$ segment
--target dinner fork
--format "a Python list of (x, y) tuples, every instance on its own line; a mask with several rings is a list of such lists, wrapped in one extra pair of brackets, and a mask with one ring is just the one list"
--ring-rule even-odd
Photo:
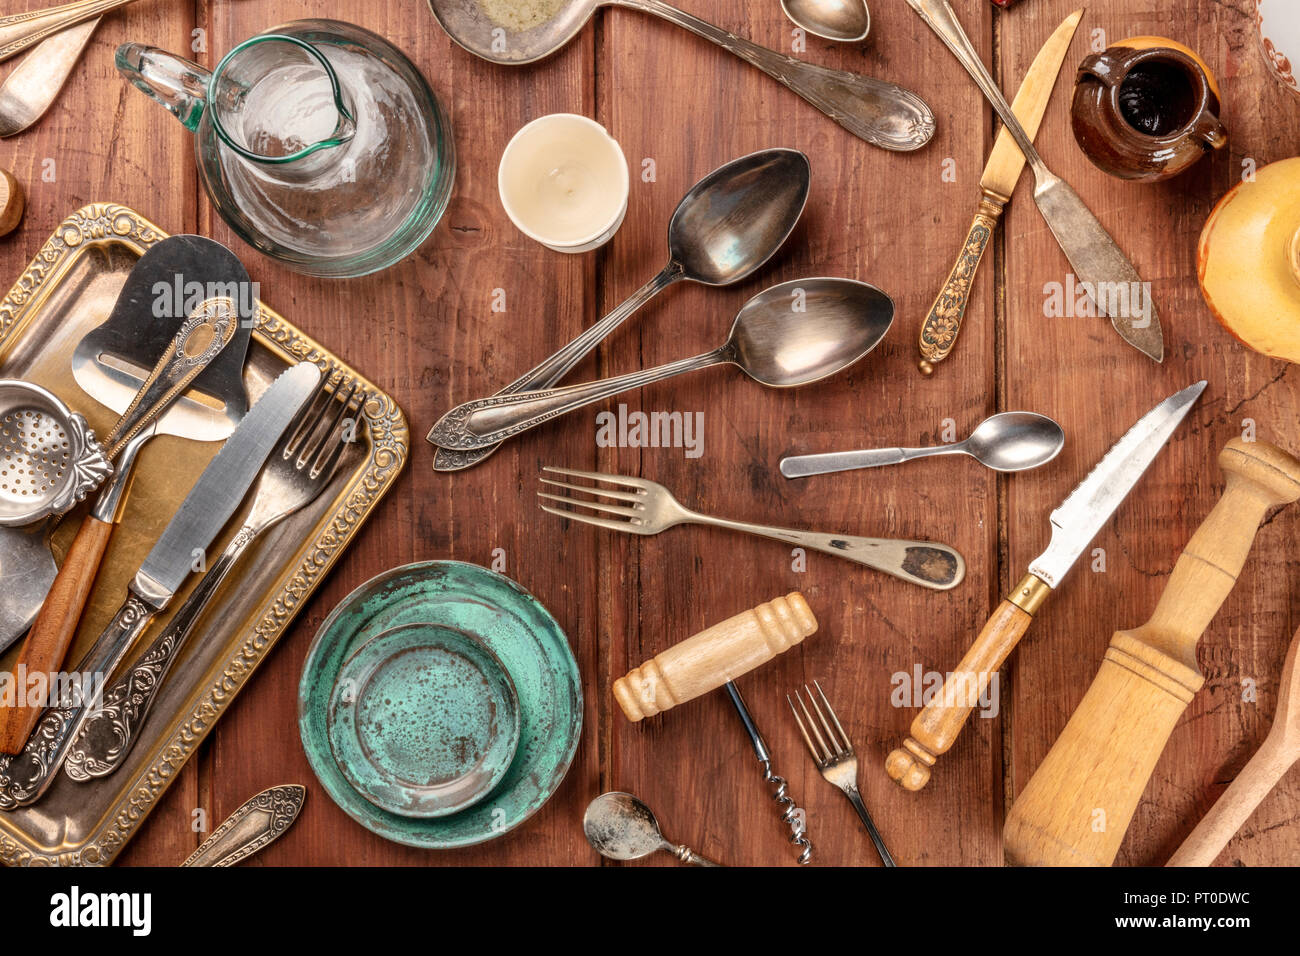
[[(858, 762), (851, 743), (818, 682), (813, 682), (825, 708), (824, 714), (810, 690), (805, 684), (808, 697), (825, 733), (824, 738), (799, 691), (795, 695), (800, 707), (787, 694), (787, 699), (802, 736), (818, 769), (827, 781), (842, 791), (855, 808), (885, 866), (890, 867), (897, 866), (867, 811), (857, 785)], [(799, 707), (803, 710), (804, 718), (800, 716)], [(813, 738), (808, 734), (811, 727)]]
[[(612, 504), (541, 492), (537, 496), (572, 507), (558, 508), (541, 503), (542, 510), (558, 516), (614, 530), (651, 536), (679, 524), (694, 523), (741, 531), (848, 559), (924, 587), (942, 591), (957, 586), (965, 575), (965, 563), (959, 552), (945, 545), (929, 542), (834, 535), (753, 524), (700, 514), (683, 507), (663, 485), (639, 478), (572, 470), (546, 466), (544, 472), (619, 485), (631, 490), (611, 490), (541, 477), (543, 485), (610, 499), (624, 504)], [(575, 510), (585, 508), (615, 517), (605, 518)]]
[(258, 479), (254, 495), (243, 524), (219, 558), (210, 567), (176, 615), (136, 663), (104, 693), (102, 706), (90, 714), (63, 765), (70, 778), (83, 782), (110, 774), (125, 762), (163, 682), (198, 621), (245, 550), (263, 533), (317, 498), (337, 472), (343, 451), (354, 441), (356, 430), (342, 420), (360, 391), (359, 415), (367, 397), (355, 381), (345, 393), (342, 380), (331, 394), (325, 386), (332, 376), (332, 370), (323, 375), (317, 390), (286, 429), (279, 447), (272, 452)]

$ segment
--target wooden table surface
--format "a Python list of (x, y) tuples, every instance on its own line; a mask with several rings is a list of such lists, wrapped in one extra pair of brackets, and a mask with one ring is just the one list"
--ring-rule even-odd
[[(810, 39), (802, 58), (894, 80), (922, 94), (940, 126), (926, 149), (894, 155), (860, 142), (770, 79), (682, 30), (632, 10), (606, 9), (560, 55), (522, 69), (491, 66), (460, 50), (440, 30), (423, 1), (143, 0), (108, 16), (55, 107), (34, 129), (0, 143), (0, 162), (27, 187), (29, 207), (20, 231), (0, 242), (0, 273), (15, 278), (58, 220), (88, 201), (125, 202), (169, 230), (209, 234), (239, 252), (268, 303), (396, 396), (412, 423), (413, 454), (397, 486), (119, 859), (124, 864), (174, 864), (204, 838), (190, 826), (198, 806), (214, 825), (259, 789), (299, 781), (311, 790), (299, 823), (253, 864), (597, 864), (579, 825), (586, 802), (605, 789), (633, 790), (654, 808), (670, 837), (732, 864), (793, 865), (794, 855), (736, 717), (722, 692), (632, 726), (613, 705), (609, 685), (632, 666), (710, 624), (792, 589), (803, 591), (822, 624), (819, 634), (739, 681), (808, 822), (819, 863), (878, 865), (846, 801), (814, 772), (783, 697), (816, 677), (832, 699), (862, 758), (861, 791), (902, 865), (999, 865), (1003, 816), (1090, 683), (1112, 631), (1146, 620), (1180, 550), (1223, 487), (1214, 458), (1225, 441), (1254, 425), (1260, 438), (1300, 452), (1300, 382), (1287, 364), (1245, 351), (1210, 315), (1195, 284), (1194, 244), (1211, 206), (1247, 169), (1292, 155), (1300, 141), (1300, 103), (1268, 75), (1254, 37), (1252, 0), (1091, 0), (1036, 141), (1047, 163), (1073, 185), (1151, 283), (1164, 325), (1166, 360), (1158, 366), (1122, 342), (1104, 319), (1044, 317), (1045, 286), (1066, 281), (1068, 267), (1022, 181), (980, 275), (959, 347), (929, 380), (916, 372), (915, 337), (973, 216), (993, 120), (971, 79), (901, 0), (874, 0), (871, 39), (848, 47)], [(300, 667), (317, 626), (343, 596), (384, 568), (439, 557), (503, 566), (551, 610), (570, 636), (587, 696), (582, 744), (558, 795), (522, 828), (481, 847), (437, 854), (387, 843), (345, 817), (315, 780), (298, 739), (295, 706)], [(145, 41), (211, 65), (236, 42), (280, 22), (317, 15), (353, 21), (390, 38), (422, 68), (451, 117), (459, 163), (453, 200), (432, 238), (405, 262), (375, 277), (335, 282), (294, 275), (240, 242), (214, 213), (196, 179), (190, 133), (116, 74), (112, 51), (125, 40)], [(810, 388), (774, 392), (724, 368), (649, 387), (527, 433), (473, 471), (438, 476), (422, 434), (451, 405), (495, 391), (612, 308), (664, 265), (668, 219), (687, 187), (725, 161), (766, 146), (798, 147), (812, 158), (812, 197), (792, 240), (760, 274), (734, 288), (674, 287), (582, 364), (580, 377), (619, 373), (715, 347), (743, 301), (772, 283), (815, 274), (868, 280), (893, 296), (898, 316), (882, 346), (847, 373)], [(952, 668), (992, 608), (1048, 541), (1048, 513), (1134, 420), (1167, 394), (1204, 377), (1211, 385), (1134, 493), (1093, 542), (1105, 552), (1104, 574), (1083, 560), (1041, 613), (1002, 677), (999, 714), (972, 722), (922, 793), (905, 793), (884, 776), (882, 758), (903, 739), (916, 710), (891, 704), (892, 675)], [(1263, 738), (1272, 716), (1285, 646), (1299, 621), (1295, 507), (1264, 523), (1240, 581), (1199, 645), (1207, 682), (1172, 736), (1125, 840), (1119, 864), (1162, 864)], [(1219, 74), (1230, 145), (1165, 185), (1125, 184), (1104, 175), (1081, 154), (1067, 126), (1072, 70), (1090, 49), (1137, 34), (1168, 35), (1198, 50)], [(536, 477), (543, 464), (643, 475), (666, 485), (699, 511), (846, 533), (944, 540), (967, 556), (966, 583), (936, 594), (816, 553), (798, 570), (787, 547), (695, 526), (644, 539), (558, 521), (535, 505)], [(623, 146), (634, 176), (625, 225), (601, 252), (565, 257), (528, 240), (509, 223), (496, 195), (496, 163), (508, 139), (526, 120), (560, 110), (596, 117)], [(1004, 409), (1030, 409), (1056, 418), (1068, 434), (1065, 451), (1044, 469), (1002, 478), (961, 457), (790, 483), (775, 468), (783, 454), (938, 441)], [(1003, 89), (1012, 94), (1037, 49), (1074, 5), (1066, 0), (1027, 0), (1002, 13), (983, 0), (957, 0), (957, 12)], [(703, 412), (703, 455), (688, 459), (681, 449), (597, 448), (595, 414), (622, 401), (630, 410)], [(1300, 774), (1290, 773), (1219, 859), (1219, 863), (1300, 863)], [(787, 53), (795, 37), (776, 0), (682, 0), (685, 9)], [(1258, 700), (1243, 701), (1245, 680), (1257, 682)]]

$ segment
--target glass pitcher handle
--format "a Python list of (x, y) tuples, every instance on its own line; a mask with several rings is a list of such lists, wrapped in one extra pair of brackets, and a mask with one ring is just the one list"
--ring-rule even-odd
[(213, 74), (197, 64), (154, 47), (138, 43), (128, 43), (120, 46), (115, 53), (116, 68), (140, 90), (164, 106), (191, 131), (196, 131), (206, 105), (207, 84)]

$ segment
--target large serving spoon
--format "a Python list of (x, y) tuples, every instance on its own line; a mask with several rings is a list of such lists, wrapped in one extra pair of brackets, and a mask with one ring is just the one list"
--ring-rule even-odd
[(870, 28), (870, 14), (865, 0), (781, 0), (782, 10), (790, 21), (807, 32), (824, 39), (840, 42), (856, 42), (866, 39)]
[(749, 299), (737, 314), (727, 341), (715, 350), (647, 370), (576, 386), (477, 400), (446, 412), (429, 434), (442, 447), (472, 449), (494, 444), (560, 415), (627, 390), (714, 365), (734, 364), (760, 384), (772, 387), (792, 387), (817, 381), (848, 367), (874, 349), (893, 322), (894, 303), (883, 291), (865, 283), (839, 278), (811, 278), (778, 284)]
[(435, 18), (457, 44), (479, 57), (498, 64), (517, 65), (533, 62), (557, 51), (579, 32), (599, 6), (618, 6), (656, 15), (712, 42), (773, 77), (858, 137), (883, 149), (903, 151), (918, 149), (932, 138), (935, 128), (933, 112), (916, 94), (897, 85), (845, 71), (832, 70), (774, 52), (684, 12), (660, 0), (534, 0), (526, 4), (511, 0), (428, 0)]
[(623, 792), (607, 792), (594, 799), (588, 807), (583, 818), (584, 832), (592, 848), (607, 858), (622, 861), (639, 859), (661, 850), (669, 852), (680, 861), (698, 866), (715, 867), (720, 865), (696, 853), (687, 846), (671, 844), (664, 838), (656, 818), (648, 806), (633, 795)]
[(994, 471), (1013, 472), (1036, 468), (1054, 459), (1064, 447), (1064, 434), (1059, 424), (1045, 416), (1030, 412), (1005, 412), (987, 418), (963, 441), (922, 448), (888, 448), (784, 457), (779, 465), (782, 476), (793, 478), (896, 464), (917, 458), (953, 454), (967, 454)]
[[(768, 261), (784, 243), (801, 216), (810, 188), (810, 166), (807, 157), (797, 150), (778, 148), (751, 153), (721, 166), (696, 183), (677, 206), (668, 228), (669, 261), (664, 268), (629, 298), (562, 349), (497, 393), (503, 395), (553, 387), (585, 356), (644, 304), (677, 281), (691, 281), (714, 287), (730, 285), (746, 278)], [(470, 450), (437, 449), (434, 461), (435, 471), (453, 471), (470, 467), (491, 455), (498, 445)], [(431, 431), (427, 440), (435, 442)]]

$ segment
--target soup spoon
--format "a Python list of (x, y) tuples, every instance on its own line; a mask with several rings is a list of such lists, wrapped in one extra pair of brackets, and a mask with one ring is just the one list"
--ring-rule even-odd
[(701, 856), (686, 846), (670, 844), (664, 837), (655, 816), (649, 807), (633, 795), (623, 792), (607, 792), (594, 799), (585, 812), (583, 822), (584, 832), (591, 846), (599, 853), (608, 858), (622, 861), (639, 859), (661, 850), (669, 852), (680, 861), (698, 866), (715, 867), (720, 865)]
[(578, 33), (599, 6), (618, 6), (656, 15), (710, 41), (773, 77), (859, 138), (887, 150), (905, 151), (920, 148), (932, 138), (936, 126), (932, 111), (916, 94), (895, 84), (845, 71), (828, 69), (772, 51), (682, 11), (661, 0), (537, 0), (523, 5), (515, 0), (427, 0), (437, 21), (455, 42), (473, 54), (494, 63), (512, 65), (530, 63), (556, 52)]
[[(797, 150), (777, 148), (749, 154), (719, 167), (694, 185), (675, 210), (668, 229), (669, 260), (666, 266), (628, 299), (563, 348), (498, 393), (503, 395), (553, 387), (585, 356), (639, 308), (670, 285), (683, 280), (718, 287), (733, 284), (751, 275), (777, 253), (799, 220), (809, 192), (811, 172), (808, 158)], [(436, 471), (453, 471), (467, 468), (489, 457), (498, 445), (471, 450), (438, 449), (433, 463)]]
[(841, 42), (856, 42), (866, 39), (870, 26), (870, 14), (865, 0), (781, 0), (782, 10), (790, 21), (807, 32), (824, 39)]
[(921, 457), (966, 453), (994, 471), (1015, 472), (1039, 467), (1055, 458), (1064, 447), (1064, 433), (1058, 423), (1048, 417), (1029, 412), (1005, 412), (986, 418), (964, 441), (924, 448), (891, 448), (783, 457), (779, 469), (787, 479), (895, 464)]
[(893, 322), (894, 303), (883, 291), (865, 283), (839, 278), (810, 278), (778, 284), (749, 299), (737, 314), (727, 341), (715, 350), (647, 370), (585, 384), (508, 396), (497, 396), (464, 404), (446, 413), (430, 432), (431, 440), (446, 448), (479, 448), (502, 441), (567, 412), (623, 392), (684, 373), (722, 364), (734, 364), (758, 383), (771, 387), (790, 387), (818, 381), (855, 363), (877, 345)]

